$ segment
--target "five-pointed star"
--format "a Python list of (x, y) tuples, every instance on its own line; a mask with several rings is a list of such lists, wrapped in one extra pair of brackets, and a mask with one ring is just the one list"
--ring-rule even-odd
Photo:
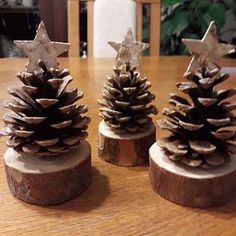
[(235, 46), (228, 44), (218, 43), (217, 32), (216, 26), (214, 22), (215, 21), (212, 21), (209, 26), (204, 36), (201, 40), (187, 39), (182, 39), (182, 41), (186, 46), (190, 52), (193, 56), (192, 60), (191, 61), (187, 70), (187, 72), (195, 72), (203, 66), (206, 65), (210, 70), (216, 68), (220, 68), (220, 64), (219, 63), (221, 58), (226, 54), (234, 52), (235, 48)]
[(47, 68), (48, 69), (52, 68), (56, 68), (58, 67), (57, 58), (58, 56), (69, 49), (69, 43), (51, 42), (50, 40), (44, 24), (45, 23), (41, 22), (37, 30), (37, 32), (34, 40), (32, 41), (14, 41), (14, 42), (17, 46), (19, 48), (29, 57), (29, 63), (27, 69), (28, 72), (32, 72), (36, 71), (40, 69), (38, 62), (39, 60), (43, 61), (43, 62)]
[(138, 61), (139, 57), (142, 52), (143, 51), (149, 47), (149, 44), (136, 41), (135, 41), (131, 28), (129, 28), (127, 33), (124, 37), (124, 41), (120, 42), (121, 43), (113, 42), (109, 42), (107, 43), (117, 51), (116, 62), (116, 66), (119, 66), (125, 63), (125, 62), (129, 62), (133, 65), (137, 66), (139, 65)]

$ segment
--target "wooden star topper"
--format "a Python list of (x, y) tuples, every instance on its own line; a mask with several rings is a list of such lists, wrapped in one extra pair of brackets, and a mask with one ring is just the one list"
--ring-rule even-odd
[(22, 50), (29, 58), (29, 63), (27, 67), (27, 71), (31, 73), (40, 69), (38, 62), (39, 60), (43, 61), (43, 62), (47, 68), (48, 69), (52, 68), (56, 68), (58, 67), (57, 58), (58, 56), (69, 49), (69, 43), (51, 42), (50, 40), (44, 24), (42, 20), (37, 30), (37, 32), (35, 37), (33, 41), (14, 41), (18, 48)]
[(220, 65), (220, 61), (223, 56), (227, 54), (231, 53), (235, 51), (235, 46), (233, 45), (228, 44), (218, 43), (217, 32), (216, 26), (214, 22), (215, 21), (212, 21), (209, 26), (204, 36), (201, 40), (189, 39), (182, 39), (182, 41), (188, 49), (189, 51), (193, 56), (193, 57), (188, 67), (187, 72), (195, 72), (204, 66), (206, 66), (211, 70), (215, 68), (221, 68)]
[(129, 62), (133, 65), (138, 66), (139, 64), (139, 58), (142, 52), (143, 51), (149, 47), (149, 44), (136, 41), (135, 41), (131, 28), (129, 28), (127, 33), (124, 37), (124, 41), (120, 42), (121, 43), (115, 42), (108, 42), (109, 45), (114, 48), (117, 52), (116, 61), (116, 65), (117, 67), (124, 64), (125, 62)]

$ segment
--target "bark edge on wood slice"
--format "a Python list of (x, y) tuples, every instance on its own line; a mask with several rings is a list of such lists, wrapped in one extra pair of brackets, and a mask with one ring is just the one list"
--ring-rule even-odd
[(156, 140), (156, 129), (154, 124), (152, 123), (144, 132), (135, 134), (118, 134), (113, 131), (110, 127), (108, 127), (104, 121), (101, 121), (99, 125), (99, 137), (98, 154), (101, 159), (110, 163), (122, 166), (135, 166), (143, 164), (148, 163), (149, 155), (148, 151), (151, 146)]
[(214, 206), (224, 205), (234, 195), (236, 188), (236, 155), (232, 156), (231, 162), (221, 167), (213, 169), (195, 169), (185, 166), (182, 164), (179, 165), (169, 160), (160, 146), (156, 143), (154, 143), (149, 151), (150, 158), (149, 175), (153, 189), (161, 196), (171, 201), (184, 206), (204, 208)]
[(81, 141), (80, 145), (75, 149), (65, 154), (63, 154), (59, 157), (49, 158), (38, 157), (19, 154), (11, 148), (8, 148), (4, 156), (4, 161), (7, 180), (10, 191), (12, 195), (25, 202), (38, 205), (55, 205), (72, 199), (79, 195), (82, 191), (86, 189), (91, 182), (91, 148), (87, 141)]

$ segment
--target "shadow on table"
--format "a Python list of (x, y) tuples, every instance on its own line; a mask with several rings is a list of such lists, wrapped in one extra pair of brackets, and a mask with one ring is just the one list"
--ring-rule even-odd
[(213, 214), (217, 214), (218, 217), (222, 216), (222, 218), (226, 217), (226, 215), (231, 218), (234, 217), (236, 217), (236, 194), (233, 196), (232, 196), (231, 200), (229, 202), (222, 206), (218, 207), (209, 208), (209, 211), (213, 213)]
[(203, 209), (199, 208), (189, 208), (187, 209), (192, 209), (192, 211), (198, 211), (202, 213), (202, 212), (207, 213), (214, 216), (216, 218), (225, 219), (225, 220), (234, 218), (235, 216), (236, 218), (236, 194), (233, 196), (232, 196), (231, 200), (227, 203), (221, 206), (217, 207), (212, 207)]
[[(143, 164), (139, 166), (129, 167), (128, 168), (130, 171), (137, 172), (144, 172), (148, 173), (149, 165), (149, 163), (145, 163), (147, 164)], [(126, 168), (128, 167), (124, 167)]]

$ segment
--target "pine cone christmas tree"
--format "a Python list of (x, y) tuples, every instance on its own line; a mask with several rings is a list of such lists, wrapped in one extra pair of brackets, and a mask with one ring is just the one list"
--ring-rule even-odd
[(140, 74), (136, 69), (136, 67), (127, 62), (123, 66), (122, 68), (114, 68), (114, 75), (107, 77), (107, 82), (105, 83), (102, 98), (103, 99), (98, 102), (103, 106), (100, 110), (100, 115), (104, 120), (108, 126), (115, 130), (123, 132), (134, 133), (140, 132), (144, 130), (152, 121), (149, 115), (152, 114), (157, 114), (157, 110), (155, 106), (149, 104), (155, 99), (155, 95), (148, 90), (151, 86), (151, 83), (147, 81), (146, 77), (140, 75)]
[(68, 151), (78, 146), (81, 140), (85, 139), (88, 136), (86, 130), (90, 121), (88, 117), (82, 115), (87, 111), (87, 107), (83, 105), (76, 106), (75, 102), (83, 97), (83, 92), (77, 89), (67, 90), (67, 85), (73, 80), (66, 69), (63, 70), (53, 69), (48, 70), (41, 60), (38, 65), (42, 69), (31, 73), (27, 72), (20, 72), (17, 76), (24, 85), (14, 88), (10, 88), (9, 92), (14, 98), (9, 101), (5, 101), (4, 105), (10, 110), (3, 117), (6, 127), (3, 133), (11, 137), (7, 142), (7, 146), (12, 147), (19, 153), (34, 153), (40, 156), (54, 156)]
[(211, 70), (205, 65), (195, 73), (191, 72), (187, 72), (183, 75), (189, 82), (182, 82), (177, 84), (178, 89), (182, 92), (186, 94), (191, 98), (192, 102), (185, 98), (171, 93), (169, 103), (175, 108), (164, 109), (163, 113), (167, 118), (158, 122), (161, 128), (169, 130), (172, 134), (168, 137), (161, 140), (158, 143), (165, 151), (170, 160), (180, 162), (192, 167), (201, 167), (206, 168), (224, 165), (230, 158), (230, 154), (235, 151), (235, 145), (231, 142), (235, 141), (235, 132), (231, 129), (236, 123), (235, 116), (232, 111), (236, 108), (236, 103), (227, 101), (228, 98), (236, 94), (236, 89), (220, 90), (215, 87), (229, 78), (229, 74), (221, 74), (218, 68)]

